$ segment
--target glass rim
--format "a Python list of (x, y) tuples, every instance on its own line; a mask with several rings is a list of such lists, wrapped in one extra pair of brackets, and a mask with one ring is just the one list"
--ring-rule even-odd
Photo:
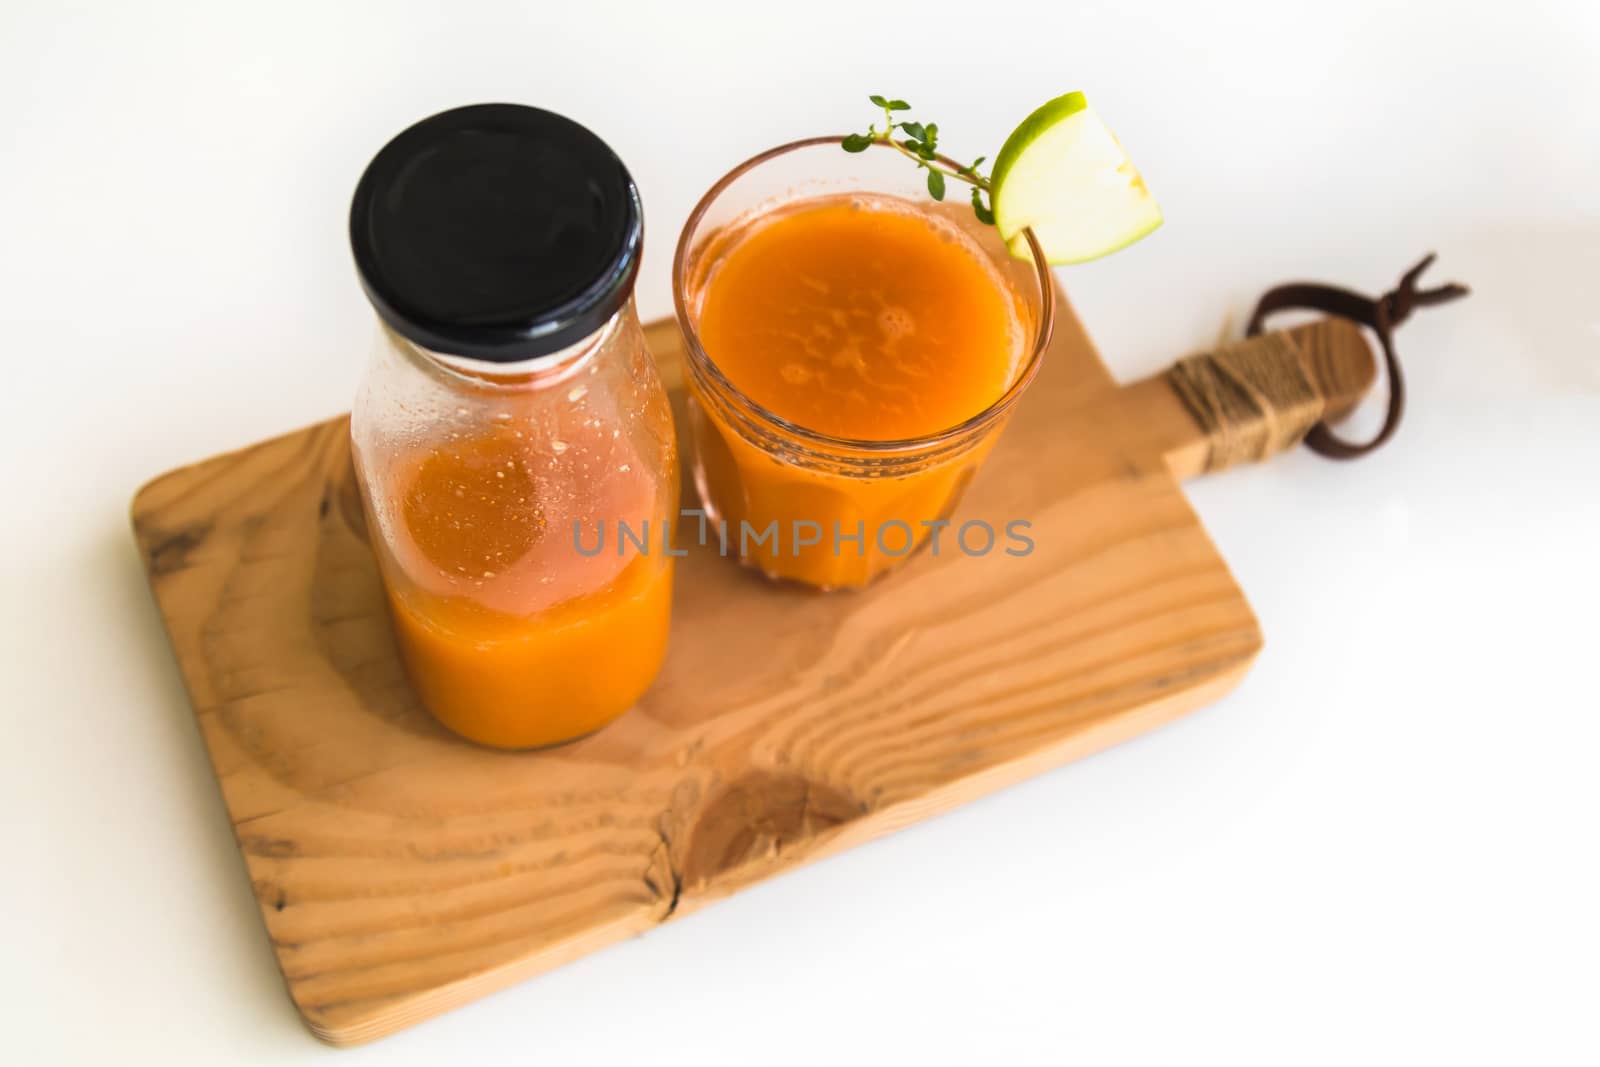
[[(759, 419), (807, 443), (835, 450), (881, 455), (923, 451), (960, 439), (989, 426), (1012, 408), (1036, 376), (1053, 334), (1056, 305), (1055, 281), (1032, 228), (1022, 229), (1032, 254), (1032, 264), (1040, 292), (1039, 318), (1028, 359), (1006, 391), (983, 410), (952, 426), (923, 435), (886, 440), (860, 439), (825, 434), (781, 417), (754, 400), (732, 383), (705, 351), (688, 313), (685, 291), (685, 274), (689, 259), (689, 239), (722, 193), (743, 175), (776, 158), (807, 148), (844, 142), (845, 135), (824, 135), (788, 142), (766, 150), (740, 163), (715, 182), (695, 205), (679, 234), (673, 261), (672, 276), (673, 303), (691, 370), (705, 374)], [(960, 163), (936, 153), (936, 160), (959, 170)], [(871, 147), (889, 149), (888, 145), (875, 141)]]

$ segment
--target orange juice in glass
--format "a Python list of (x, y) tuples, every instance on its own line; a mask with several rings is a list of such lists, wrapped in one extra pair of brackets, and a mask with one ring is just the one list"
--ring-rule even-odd
[(1011, 409), (1036, 373), (1054, 321), (1054, 292), (1044, 258), (1029, 232), (1032, 261), (1018, 261), (964, 204), (942, 204), (927, 197), (921, 173), (885, 145), (846, 155), (838, 138), (817, 138), (776, 148), (744, 163), (712, 187), (693, 212), (679, 241), (674, 266), (674, 298), (686, 342), (696, 487), (727, 552), (770, 575), (826, 589), (861, 587), (936, 542), (973, 473), (993, 445)]

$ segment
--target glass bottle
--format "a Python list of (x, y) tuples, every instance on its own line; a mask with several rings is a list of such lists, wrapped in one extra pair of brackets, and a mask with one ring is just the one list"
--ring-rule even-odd
[(382, 322), (378, 345), (353, 407), (351, 440), (371, 537), (388, 597), (399, 651), (418, 696), (438, 721), (471, 740), (505, 749), (552, 745), (589, 734), (628, 710), (648, 688), (664, 658), (669, 626), (673, 562), (665, 546), (678, 498), (678, 467), (670, 407), (631, 302), (643, 234), (638, 191), (619, 159), (590, 131), (552, 112), (512, 105), (479, 105), (438, 114), (404, 131), (379, 152), (361, 178), (352, 205), (350, 238), (362, 284)]

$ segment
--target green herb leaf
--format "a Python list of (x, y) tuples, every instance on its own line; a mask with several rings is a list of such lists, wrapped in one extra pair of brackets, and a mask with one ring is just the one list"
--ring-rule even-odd
[(994, 217), (992, 211), (984, 202), (981, 188), (973, 187), (971, 201), (975, 215), (982, 224), (989, 225), (994, 225)]
[(950, 178), (973, 185), (972, 204), (977, 217), (987, 224), (993, 224), (993, 215), (984, 198), (990, 182), (976, 170), (986, 157), (980, 157), (967, 167), (943, 159), (938, 155), (939, 125), (912, 120), (896, 121), (893, 113), (909, 110), (911, 106), (906, 100), (873, 94), (869, 98), (873, 104), (888, 113), (885, 129), (880, 132), (875, 122), (865, 134), (852, 134), (842, 139), (842, 147), (848, 152), (861, 152), (877, 141), (894, 148), (910, 159), (915, 166), (927, 171), (926, 183), (929, 194), (936, 200), (944, 200)]

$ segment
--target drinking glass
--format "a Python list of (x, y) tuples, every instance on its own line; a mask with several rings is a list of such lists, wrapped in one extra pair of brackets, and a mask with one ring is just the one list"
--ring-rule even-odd
[[(693, 478), (708, 518), (716, 524), (724, 551), (773, 578), (790, 579), (825, 590), (862, 587), (933, 545), (977, 469), (993, 446), (1015, 405), (1036, 375), (1054, 325), (1055, 293), (1049, 269), (1031, 231), (1024, 231), (1032, 259), (1013, 259), (992, 227), (979, 223), (967, 202), (940, 203), (927, 196), (924, 174), (890, 146), (876, 143), (863, 153), (845, 153), (839, 137), (818, 137), (773, 148), (741, 164), (713, 185), (691, 213), (676, 248), (672, 279), (676, 313), (685, 339)], [(996, 266), (1014, 298), (1027, 344), (1002, 395), (966, 421), (920, 436), (894, 440), (851, 439), (823, 433), (781, 417), (740, 391), (707, 352), (698, 331), (701, 307), (721, 261), (746, 233), (770, 213), (814, 197), (845, 194), (895, 197), (958, 225)]]

